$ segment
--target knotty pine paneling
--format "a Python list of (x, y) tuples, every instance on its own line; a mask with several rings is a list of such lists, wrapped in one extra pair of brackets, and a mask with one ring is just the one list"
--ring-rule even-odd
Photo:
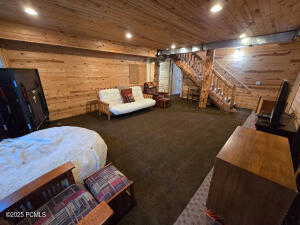
[(120, 54), (124, 54), (140, 56), (147, 57), (155, 57), (156, 53), (156, 49), (150, 49), (127, 44), (92, 38), (81, 34), (77, 35), (72, 34), (68, 34), (65, 32), (49, 30), (50, 29), (43, 29), (16, 23), (7, 22), (0, 19), (0, 38), (8, 40), (21, 41), (32, 43), (45, 44), (56, 46), (60, 46), (84, 49), (95, 51), (108, 52)]
[[(215, 55), (215, 59), (237, 78), (250, 88), (252, 89), (252, 94), (246, 97), (244, 92), (238, 99), (237, 103), (243, 105), (247, 105), (251, 108), (255, 107), (257, 103), (257, 96), (262, 96), (268, 98), (275, 98), (282, 80), (284, 79), (288, 80), (291, 86), (292, 86), (300, 69), (300, 38), (295, 41), (290, 43), (259, 46), (241, 48), (238, 54), (237, 49), (217, 49)], [(263, 85), (259, 86), (255, 85), (256, 81), (261, 81)], [(240, 98), (241, 102), (238, 102)]]
[(138, 80), (142, 85), (146, 80), (146, 63), (145, 58), (116, 54), (102, 53), (85, 50), (60, 47), (11, 41), (7, 41), (1, 40), (0, 44), (6, 51), (10, 67), (19, 68), (37, 68), (39, 72), (50, 113), (50, 120), (55, 120), (80, 114), (86, 113), (88, 101), (97, 100), (97, 90), (100, 88), (105, 88), (122, 87), (130, 85), (129, 78), (130, 73), (128, 68), (132, 65), (137, 68), (135, 76), (139, 77)]
[[(155, 1), (145, 0), (121, 0), (117, 1), (107, 0), (96, 1), (72, 0), (47, 1), (43, 0), (0, 0), (0, 19), (57, 31), (61, 33), (82, 37), (86, 36), (104, 40), (108, 40), (156, 49), (169, 48), (174, 41), (178, 47), (188, 46), (201, 43), (233, 39), (238, 38), (241, 32), (251, 36), (255, 35), (270, 34), (299, 28), (300, 11), (299, 6), (299, 0), (205, 0), (174, 1), (166, 0)], [(23, 12), (23, 6), (36, 8), (40, 16), (34, 19)], [(217, 2), (223, 4), (223, 10), (214, 15), (209, 9)], [(134, 35), (131, 40), (124, 39), (124, 33), (128, 28)], [(11, 31), (12, 37), (16, 34)]]

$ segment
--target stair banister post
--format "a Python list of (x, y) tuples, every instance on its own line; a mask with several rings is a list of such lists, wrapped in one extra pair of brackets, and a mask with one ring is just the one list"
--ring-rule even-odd
[(225, 96), (226, 100), (226, 104), (228, 104), (227, 99), (228, 101), (229, 96), (229, 92), (230, 88), (227, 84), (226, 86), (226, 95)]
[(233, 89), (232, 87), (231, 99), (230, 104), (230, 108), (232, 108), (234, 104), (235, 98), (236, 86), (234, 85)]
[(214, 50), (207, 50), (206, 54), (206, 58), (204, 62), (204, 70), (203, 79), (201, 85), (201, 91), (199, 103), (199, 108), (206, 108), (209, 91), (211, 84), (212, 75), (213, 67), (214, 54)]

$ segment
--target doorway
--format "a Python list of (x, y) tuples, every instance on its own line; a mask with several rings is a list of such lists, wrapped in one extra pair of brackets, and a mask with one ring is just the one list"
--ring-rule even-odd
[(4, 68), (4, 64), (1, 57), (0, 58), (0, 68)]
[(180, 95), (182, 92), (182, 82), (183, 78), (181, 69), (174, 63), (172, 62), (171, 68), (170, 81), (170, 94), (173, 95)]

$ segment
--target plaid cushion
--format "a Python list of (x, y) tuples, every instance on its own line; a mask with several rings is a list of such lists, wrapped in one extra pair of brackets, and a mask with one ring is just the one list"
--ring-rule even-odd
[(126, 103), (134, 102), (135, 100), (132, 95), (133, 94), (128, 94), (126, 97), (125, 95)]
[(98, 201), (98, 202), (107, 201), (115, 194), (131, 183), (124, 174), (121, 173), (117, 168), (112, 165), (109, 166), (104, 168), (95, 173), (84, 181), (86, 185), (89, 190)]
[(36, 213), (38, 213), (42, 216), (34, 218), (28, 217), (22, 220), (18, 225), (74, 225), (94, 208), (95, 208), (98, 203), (89, 192), (88, 192), (82, 187), (75, 184), (70, 186), (66, 189), (54, 197), (48, 202), (37, 210), (36, 209)]
[(126, 103), (134, 102), (135, 100), (132, 94), (132, 89), (130, 88), (126, 89), (121, 90), (121, 94), (123, 99), (123, 102)]

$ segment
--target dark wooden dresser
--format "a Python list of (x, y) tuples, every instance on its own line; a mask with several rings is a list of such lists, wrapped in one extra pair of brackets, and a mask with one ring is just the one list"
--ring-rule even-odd
[(225, 224), (236, 225), (280, 225), (289, 209), (297, 193), (297, 190), (289, 145), (287, 138), (243, 127), (237, 127), (217, 156), (214, 167), (214, 171), (207, 201), (207, 208), (215, 213), (224, 219)]

